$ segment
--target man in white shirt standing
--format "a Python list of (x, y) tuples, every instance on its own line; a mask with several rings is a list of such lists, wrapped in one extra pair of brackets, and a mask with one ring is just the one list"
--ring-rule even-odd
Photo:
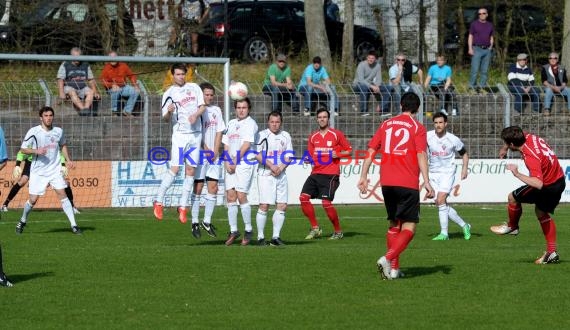
[(257, 179), (259, 195), (259, 208), (256, 216), (256, 220), (258, 236), (258, 245), (263, 246), (267, 244), (265, 240), (264, 231), (269, 205), (276, 204), (276, 209), (272, 215), (273, 227), (272, 238), (269, 244), (273, 246), (281, 246), (285, 245), (280, 238), (280, 232), (284, 223), (288, 199), (288, 182), (285, 170), (290, 162), (290, 158), (286, 153), (293, 150), (291, 137), (289, 133), (281, 129), (282, 119), (282, 112), (274, 111), (268, 115), (268, 128), (259, 133), (258, 153), (256, 157), (259, 162), (257, 173)]
[(31, 212), (39, 197), (44, 195), (48, 185), (52, 187), (56, 193), (58, 198), (61, 202), (63, 210), (69, 220), (73, 234), (81, 234), (82, 232), (76, 223), (74, 215), (73, 207), (64, 190), (68, 186), (62, 174), (62, 170), (60, 152), (64, 158), (68, 168), (73, 169), (74, 165), (69, 156), (65, 138), (62, 128), (52, 126), (54, 115), (54, 111), (51, 107), (45, 106), (40, 109), (39, 113), (41, 124), (28, 130), (22, 143), (20, 151), (27, 155), (33, 155), (30, 172), (29, 185), (29, 199), (26, 201), (21, 219), (16, 226), (16, 233), (21, 235), (26, 225), (29, 213)]
[(178, 209), (179, 221), (183, 224), (187, 222), (187, 203), (191, 192), (193, 188), (195, 169), (200, 160), (200, 151), (202, 135), (202, 124), (201, 117), (205, 110), (205, 103), (201, 88), (196, 83), (186, 83), (185, 78), (187, 67), (183, 62), (172, 65), (171, 71), (174, 83), (162, 96), (162, 117), (166, 120), (171, 120), (173, 126), (170, 168), (163, 178), (155, 200), (153, 204), (154, 214), (159, 221), (163, 219), (163, 203), (166, 192), (174, 181), (181, 166), (185, 168), (185, 177), (183, 183), (182, 195)]
[(226, 127), (222, 113), (220, 108), (212, 103), (214, 99), (215, 89), (212, 84), (206, 82), (199, 85), (203, 92), (206, 109), (202, 116), (202, 156), (195, 172), (194, 189), (191, 199), (192, 234), (196, 239), (201, 237), (199, 221), (199, 214), (201, 195), (205, 180), (207, 183), (207, 193), (204, 199), (205, 208), (203, 220), (201, 226), (207, 233), (210, 237), (216, 237), (215, 227), (211, 223), (211, 219), (216, 203), (216, 199), (218, 191), (218, 182), (221, 177), (221, 172), (222, 168), (219, 162), (219, 156), (222, 138), (222, 134)]
[(455, 209), (447, 204), (447, 198), (452, 191), (455, 178), (456, 168), (454, 161), (456, 151), (462, 158), (462, 163), (461, 180), (467, 179), (469, 156), (462, 141), (457, 136), (446, 131), (447, 123), (447, 116), (440, 111), (433, 116), (433, 121), (435, 129), (427, 133), (428, 150), (429, 158), (429, 181), (435, 192), (435, 202), (438, 209), (440, 225), (440, 233), (432, 239), (436, 241), (449, 239), (448, 230), (448, 222), (450, 218), (462, 228), (465, 240), (469, 240), (471, 236), (471, 226), (460, 217)]
[(230, 227), (230, 232), (225, 243), (227, 246), (232, 245), (240, 235), (237, 224), (238, 202), (245, 228), (244, 236), (241, 242), (242, 247), (250, 243), (253, 233), (251, 219), (251, 208), (247, 196), (250, 189), (256, 161), (254, 148), (257, 138), (258, 130), (258, 126), (255, 121), (249, 115), (251, 107), (251, 101), (247, 98), (234, 102), (235, 109), (237, 118), (233, 119), (228, 123), (226, 133), (223, 135), (222, 142), (224, 146), (224, 166), (226, 171), (225, 182), (225, 186), (227, 194), (228, 219)]

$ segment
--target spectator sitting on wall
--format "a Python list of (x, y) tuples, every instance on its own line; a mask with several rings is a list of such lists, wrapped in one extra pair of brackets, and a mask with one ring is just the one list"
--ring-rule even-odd
[[(57, 73), (59, 98), (63, 100), (69, 98), (77, 110), (80, 116), (87, 116), (91, 115), (96, 116), (97, 114), (91, 110), (93, 99), (100, 99), (93, 73), (90, 66), (87, 62), (75, 61), (66, 61), (61, 64)], [(74, 46), (69, 53), (73, 56), (80, 56), (82, 52), (80, 48)]]
[[(107, 92), (111, 97), (111, 109), (113, 114), (119, 115), (119, 102), (121, 97), (127, 97), (128, 99), (122, 114), (128, 117), (133, 117), (132, 113), (135, 105), (140, 93), (140, 89), (137, 83), (137, 77), (126, 63), (113, 61), (105, 64), (101, 74), (101, 80)], [(116, 57), (117, 55), (116, 51), (112, 51), (107, 55), (111, 57)], [(127, 80), (131, 80), (131, 84), (127, 84)]]

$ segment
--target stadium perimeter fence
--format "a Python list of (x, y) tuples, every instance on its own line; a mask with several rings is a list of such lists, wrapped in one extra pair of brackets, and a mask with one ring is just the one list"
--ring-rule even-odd
[[(110, 98), (100, 85), (101, 99), (98, 103), (98, 117), (80, 117), (69, 101), (58, 102), (55, 72), (49, 77), (36, 77), (23, 80), (10, 77), (1, 77), (0, 82), (0, 124), (4, 129), (11, 159), (15, 157), (23, 137), (29, 128), (39, 123), (37, 110), (44, 105), (53, 106), (56, 112), (55, 124), (64, 128), (73, 160), (92, 161), (88, 173), (100, 173), (106, 161), (146, 162), (152, 150), (157, 147), (171, 148), (171, 124), (161, 119), (161, 100), (162, 80), (150, 80), (144, 75), (140, 76), (141, 97), (137, 105), (137, 116), (133, 118), (113, 116), (110, 109)], [(559, 97), (555, 98), (553, 110), (550, 116), (532, 112), (528, 100), (521, 115), (513, 110), (513, 98), (504, 85), (496, 85), (478, 93), (456, 85), (458, 115), (451, 117), (451, 108), (446, 109), (450, 113), (448, 130), (463, 139), (472, 159), (494, 159), (501, 144), (500, 133), (505, 126), (520, 125), (524, 129), (545, 137), (560, 158), (570, 159), (570, 138), (568, 134), (570, 116), (566, 108), (566, 101)], [(350, 82), (335, 84), (339, 99), (339, 116), (332, 116), (332, 126), (344, 131), (355, 150), (366, 150), (368, 141), (379, 125), (387, 116), (376, 111), (378, 103), (373, 97), (369, 98), (369, 116), (362, 116), (359, 110), (358, 96), (352, 89)], [(303, 103), (300, 104), (301, 114), (293, 114), (289, 103), (282, 106), (284, 118), (283, 128), (291, 133), (295, 154), (302, 154), (306, 148), (307, 136), (317, 128), (315, 117), (302, 115)], [(271, 109), (271, 97), (262, 93), (262, 82), (243, 80), (248, 87), (252, 104), (251, 114), (262, 130)], [(233, 118), (232, 105), (225, 91), (231, 78), (229, 60), (214, 59), (216, 64), (227, 66), (227, 72), (210, 81), (217, 89), (216, 101), (226, 112), (226, 121)], [(424, 91), (421, 86), (414, 85), (413, 90), (422, 98), (422, 107), (418, 118), (431, 130), (431, 115), (440, 110), (439, 99), (434, 95)], [(141, 169), (136, 169), (145, 179), (137, 183), (142, 185), (159, 182), (161, 176), (143, 165)], [(146, 60), (160, 62), (163, 69), (169, 62), (192, 62), (184, 57)], [(81, 181), (73, 182), (74, 187), (88, 187), (95, 184), (88, 175)], [(111, 60), (105, 56), (87, 56), (80, 58), (92, 62)], [(108, 172), (130, 173), (131, 168), (122, 168), (120, 163)], [(198, 83), (205, 81), (200, 72), (200, 65), (193, 79)], [(70, 56), (53, 56), (50, 60), (58, 61), (74, 59)], [(136, 57), (118, 57), (114, 60), (129, 62), (136, 61)], [(391, 115), (399, 114), (399, 106), (391, 103)], [(331, 106), (327, 101), (316, 100), (315, 105)], [(2, 174), (5, 186), (9, 176), (5, 170)], [(96, 203), (92, 206), (112, 206)], [(210, 60), (202, 58), (204, 64)], [(93, 72), (97, 78), (100, 72)]]

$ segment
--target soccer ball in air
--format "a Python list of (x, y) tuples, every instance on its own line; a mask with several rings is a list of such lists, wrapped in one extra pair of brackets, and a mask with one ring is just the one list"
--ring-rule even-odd
[(242, 100), (248, 96), (248, 90), (246, 85), (241, 82), (232, 82), (229, 87), (228, 92), (229, 95), (232, 100), (237, 101)]

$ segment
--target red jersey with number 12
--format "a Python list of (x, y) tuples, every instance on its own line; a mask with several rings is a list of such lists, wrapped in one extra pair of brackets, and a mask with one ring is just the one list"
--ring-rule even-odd
[(531, 177), (535, 177), (541, 179), (544, 185), (550, 185), (565, 175), (558, 161), (557, 157), (545, 140), (533, 134), (526, 133), (525, 136), (526, 140), (520, 151), (522, 157)]
[(335, 129), (329, 128), (325, 134), (321, 134), (320, 130), (312, 133), (309, 137), (307, 150), (311, 157), (314, 164), (311, 174), (321, 174), (340, 175), (340, 158), (330, 158), (333, 150), (338, 153), (341, 151), (352, 151), (352, 147), (342, 132)]
[(382, 158), (380, 172), (380, 184), (383, 186), (396, 186), (419, 190), (419, 178), (420, 172), (417, 155), (422, 152), (426, 152), (427, 148), (427, 135), (425, 127), (413, 117), (407, 114), (402, 114), (383, 122), (370, 141), (368, 145), (368, 149), (373, 149), (380, 152)]

